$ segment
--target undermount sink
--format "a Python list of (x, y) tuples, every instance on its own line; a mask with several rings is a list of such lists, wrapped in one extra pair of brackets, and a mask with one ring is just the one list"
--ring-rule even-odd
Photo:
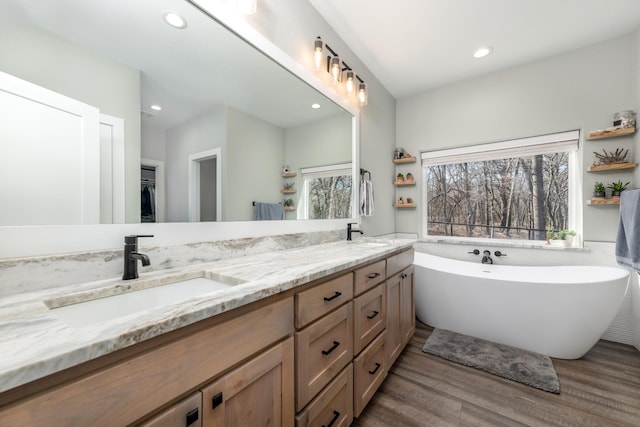
[(197, 277), (152, 287), (129, 291), (115, 295), (105, 296), (94, 296), (84, 301), (77, 302), (66, 305), (58, 306), (61, 299), (45, 301), (45, 305), (60, 319), (72, 327), (85, 327), (131, 314), (158, 307), (171, 305), (197, 297), (223, 292), (238, 284), (237, 280), (218, 277), (215, 279), (207, 277)]

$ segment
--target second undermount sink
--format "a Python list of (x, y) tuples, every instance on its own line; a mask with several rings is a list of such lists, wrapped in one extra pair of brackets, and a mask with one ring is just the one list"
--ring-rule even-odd
[(157, 286), (134, 290), (108, 296), (94, 296), (85, 300), (65, 305), (58, 306), (60, 298), (56, 300), (45, 301), (45, 305), (60, 319), (72, 327), (85, 327), (131, 314), (153, 308), (173, 305), (197, 297), (221, 293), (240, 283), (236, 280), (221, 278), (197, 277), (189, 279), (179, 280), (174, 282)]

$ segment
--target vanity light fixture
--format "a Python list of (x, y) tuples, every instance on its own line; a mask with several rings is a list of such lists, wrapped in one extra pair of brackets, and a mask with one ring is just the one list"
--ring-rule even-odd
[(163, 15), (165, 21), (170, 25), (175, 28), (179, 29), (183, 29), (187, 27), (187, 21), (181, 16), (174, 12), (168, 12)]
[[(350, 66), (340, 58), (338, 54), (318, 36), (314, 41), (314, 63), (316, 70), (325, 69), (331, 76), (331, 80), (336, 85), (342, 83), (344, 76), (345, 89), (348, 95), (356, 96), (359, 106), (365, 106), (368, 102), (368, 91), (367, 86), (364, 82)], [(326, 68), (322, 66), (326, 64)], [(327, 52), (325, 55), (325, 48)]]
[(474, 58), (482, 58), (488, 56), (493, 50), (493, 48), (489, 46), (485, 46), (487, 47), (481, 47), (476, 50), (473, 55)]

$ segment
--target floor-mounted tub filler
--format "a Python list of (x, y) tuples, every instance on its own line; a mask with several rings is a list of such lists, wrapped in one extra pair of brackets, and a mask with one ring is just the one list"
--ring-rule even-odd
[(416, 317), (428, 325), (564, 359), (578, 359), (589, 351), (611, 324), (622, 304), (629, 281), (629, 271), (620, 268), (589, 266), (518, 266), (492, 265), (455, 260), (422, 253), (415, 253), (414, 263), (416, 267), (415, 292)]

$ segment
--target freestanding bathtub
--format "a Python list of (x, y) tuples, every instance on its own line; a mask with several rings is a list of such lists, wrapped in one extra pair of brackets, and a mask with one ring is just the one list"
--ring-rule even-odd
[(447, 329), (460, 333), (564, 359), (577, 359), (589, 351), (607, 329), (621, 307), (629, 281), (629, 271), (620, 268), (587, 266), (518, 266), (492, 265), (450, 259), (416, 252), (414, 260), (415, 268), (415, 295), (416, 315), (420, 321), (436, 328)]

